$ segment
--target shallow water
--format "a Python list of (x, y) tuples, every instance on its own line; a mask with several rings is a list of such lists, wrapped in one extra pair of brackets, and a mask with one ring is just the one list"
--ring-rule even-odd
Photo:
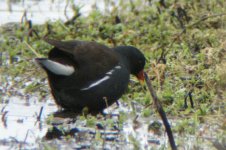
[[(0, 130), (1, 128), (0, 141), (0, 147), (12, 147), (16, 148), (16, 147), (24, 145), (27, 148), (37, 147), (37, 139), (41, 139), (46, 133), (48, 128), (45, 122), (45, 120), (48, 116), (48, 115), (57, 110), (56, 106), (50, 101), (44, 102), (39, 102), (34, 98), (36, 97), (31, 98), (27, 101), (23, 100), (18, 97), (12, 97), (9, 98), (7, 103), (4, 103), (0, 105), (1, 115)], [(43, 110), (41, 114), (40, 120), (37, 119), (39, 115), (40, 111), (43, 106)]]
[[(34, 24), (42, 24), (46, 22), (48, 20), (52, 21), (60, 19), (64, 21), (65, 21), (73, 16), (73, 12), (69, 4), (67, 8), (67, 1), (65, 0), (22, 0), (17, 2), (13, 2), (13, 0), (1, 0), (0, 3), (0, 25), (11, 22), (21, 22), (22, 17), (25, 11), (26, 11), (27, 15), (27, 19), (31, 19)], [(96, 0), (74, 0), (75, 5), (81, 8), (80, 10), (81, 14), (85, 16), (88, 15), (94, 6), (101, 10), (103, 10), (104, 4), (104, 0), (98, 0), (98, 2), (96, 5)], [(66, 15), (65, 12), (65, 7), (66, 9)]]
[[(75, 133), (75, 137), (68, 140), (65, 138), (60, 139), (55, 139), (48, 141), (42, 139), (46, 134), (48, 129), (52, 127), (46, 123), (48, 116), (55, 112), (57, 108), (51, 96), (41, 100), (40, 102), (39, 95), (26, 95), (23, 91), (17, 90), (21, 87), (13, 87), (13, 89), (8, 89), (6, 85), (0, 84), (0, 110), (1, 110), (0, 115), (1, 118), (0, 123), (0, 149), (20, 149), (18, 148), (27, 149), (46, 149), (43, 146), (45, 142), (58, 149), (68, 149), (83, 148), (92, 149), (92, 145), (95, 145), (95, 141), (99, 142), (99, 148), (114, 149), (134, 149), (134, 143), (131, 142), (131, 137), (138, 141), (141, 149), (148, 149), (167, 148), (168, 140), (163, 128), (160, 129), (162, 133), (158, 134), (154, 134), (148, 131), (148, 127), (151, 122), (157, 118), (158, 122), (159, 117), (153, 118), (144, 118), (142, 117), (138, 119), (138, 123), (134, 123), (134, 114), (130, 115), (132, 109), (122, 103), (120, 107), (115, 109), (115, 106), (112, 106), (114, 113), (118, 114), (119, 111), (128, 114), (126, 121), (123, 124), (122, 130), (119, 131), (114, 129), (98, 130), (94, 128), (89, 128), (85, 126), (83, 121), (79, 120), (74, 124), (79, 131)], [(10, 22), (20, 22), (24, 12), (26, 9), (28, 19), (31, 19), (34, 24), (41, 24), (48, 20), (53, 21), (57, 19), (67, 20), (64, 11), (66, 5), (65, 1), (56, 0), (52, 3), (53, 0), (28, 0), (7, 4), (8, 0), (0, 1), (0, 25)], [(201, 137), (199, 139), (203, 145), (203, 149), (207, 149), (210, 144), (209, 139), (218, 139), (214, 135), (217, 127), (201, 124), (196, 134)], [(197, 143), (197, 135), (177, 135), (175, 137), (178, 143), (182, 142), (183, 149), (192, 149), (194, 143)], [(76, 4), (82, 7), (81, 10), (82, 15), (88, 15), (96, 1), (94, 0), (83, 0), (77, 1), (75, 0)], [(97, 7), (102, 10), (104, 9), (104, 0), (98, 1)], [(170, 118), (172, 127), (176, 125), (181, 120)], [(73, 13), (69, 6), (67, 9), (67, 14), (68, 18), (72, 17)], [(99, 132), (103, 133), (101, 140), (92, 136)], [(200, 136), (210, 128), (212, 130), (203, 136)], [(9, 79), (7, 84), (11, 84), (12, 80), (15, 80), (19, 78), (14, 79), (8, 78)], [(40, 120), (37, 119), (40, 113), (41, 108), (43, 108)], [(6, 65), (9, 63), (0, 61), (0, 64)], [(8, 94), (9, 90), (13, 90), (12, 95)], [(105, 139), (106, 144), (100, 144), (103, 140)], [(46, 81), (44, 84), (47, 85)]]
[[(104, 111), (109, 114), (114, 114), (113, 119), (117, 128), (109, 128), (103, 129), (106, 123), (104, 118), (97, 120), (104, 123), (100, 124), (102, 129), (91, 128), (86, 126), (86, 120), (80, 120), (79, 117), (75, 117), (76, 121), (71, 121), (74, 119), (57, 117), (51, 123), (47, 123), (50, 115), (51, 115), (58, 110), (52, 96), (42, 99), (35, 93), (25, 94), (22, 88), (19, 91), (17, 86), (11, 86), (13, 79), (8, 77), (8, 85), (4, 84), (1, 89), (2, 93), (0, 108), (1, 111), (0, 116), (1, 116), (0, 127), (1, 132), (0, 137), (0, 149), (44, 149), (43, 143), (48, 143), (49, 145), (58, 149), (67, 149), (87, 147), (88, 148), (103, 148), (102, 141), (105, 138), (105, 142), (104, 147), (108, 149), (117, 147), (133, 149), (134, 145), (130, 142), (132, 137), (139, 141), (143, 150), (146, 147), (160, 147), (163, 145), (167, 145), (167, 139), (165, 134), (156, 135), (148, 131), (148, 125), (150, 124), (150, 120), (155, 120), (154, 118), (138, 119), (139, 123), (139, 127), (134, 127), (134, 115), (132, 112), (132, 108), (122, 102), (119, 102), (120, 108), (115, 104)], [(48, 140), (45, 138), (48, 132), (53, 126), (59, 129), (63, 127), (65, 132), (75, 131), (74, 136), (75, 136), (68, 141), (63, 135), (59, 141), (58, 137)], [(117, 123), (119, 120), (120, 112), (127, 114), (127, 118), (123, 125), (122, 129), (118, 130)], [(95, 138), (98, 134), (100, 132), (102, 140), (101, 141), (100, 141)], [(139, 111), (141, 106), (137, 103), (136, 107), (139, 107)], [(12, 95), (7, 94), (9, 90)], [(52, 135), (50, 131), (50, 138)], [(98, 144), (94, 145), (96, 141)], [(45, 81), (43, 84), (47, 84)], [(38, 118), (40, 115), (40, 121)]]

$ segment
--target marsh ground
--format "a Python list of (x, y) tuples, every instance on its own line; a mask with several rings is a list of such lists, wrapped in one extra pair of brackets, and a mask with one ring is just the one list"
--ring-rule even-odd
[[(113, 116), (102, 116), (80, 115), (76, 117), (53, 117), (53, 113), (57, 110), (49, 91), (45, 73), (33, 63), (33, 58), (40, 56), (46, 56), (51, 47), (40, 39), (45, 36), (63, 40), (75, 39), (95, 41), (105, 44), (111, 47), (118, 45), (134, 45), (143, 51), (147, 59), (146, 71), (150, 78), (169, 120), (179, 149), (226, 149), (226, 139), (225, 135), (226, 122), (225, 118), (226, 82), (226, 2), (222, 0), (202, 1), (171, 0), (167, 1), (147, 1), (143, 0), (125, 1), (107, 1), (103, 2), (105, 10), (94, 6), (87, 16), (80, 15), (81, 8), (70, 1), (69, 6), (73, 10), (68, 20), (47, 21), (43, 24), (35, 25), (25, 14), (23, 22), (2, 25), (0, 31), (0, 71), (1, 75), (0, 98), (1, 119), (0, 126), (1, 131), (0, 138), (0, 147), (16, 149), (71, 149), (75, 148), (82, 149), (169, 149), (168, 140), (160, 119), (153, 105), (148, 105), (154, 103), (148, 91), (142, 88), (134, 77), (127, 92), (120, 100), (120, 106), (113, 105), (106, 111)], [(189, 93), (195, 103), (193, 109), (189, 102)], [(184, 109), (184, 101), (187, 96), (188, 108)]]

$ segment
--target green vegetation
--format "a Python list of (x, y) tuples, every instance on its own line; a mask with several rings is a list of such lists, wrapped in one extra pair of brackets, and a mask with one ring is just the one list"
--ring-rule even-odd
[[(51, 47), (39, 38), (46, 36), (57, 39), (66, 40), (76, 39), (94, 41), (102, 43), (112, 47), (118, 45), (131, 45), (135, 46), (143, 51), (147, 59), (146, 70), (170, 120), (172, 121), (172, 127), (175, 135), (176, 141), (180, 148), (189, 147), (185, 145), (191, 145), (192, 149), (208, 146), (216, 147), (215, 141), (219, 141), (218, 146), (223, 144), (226, 138), (225, 129), (226, 78), (226, 4), (224, 0), (199, 1), (175, 0), (149, 2), (142, 0), (137, 0), (129, 2), (120, 1), (120, 6), (114, 6), (113, 2), (108, 2), (112, 4), (113, 9), (103, 12), (95, 8), (87, 17), (80, 16), (65, 23), (61, 21), (51, 22), (47, 22), (43, 25), (34, 25), (30, 29), (26, 22), (16, 25), (9, 29), (5, 27), (1, 27), (1, 43), (0, 52), (9, 55), (10, 64), (6, 65), (6, 55), (3, 55), (3, 64), (0, 68), (1, 78), (3, 85), (7, 87), (8, 76), (13, 78), (20, 76), (21, 78), (13, 81), (14, 88), (24, 88), (27, 93), (40, 92), (40, 101), (49, 94), (47, 84), (42, 84), (46, 77), (45, 73), (35, 65), (32, 59), (41, 56), (46, 56)], [(123, 123), (128, 117), (134, 118), (136, 114), (141, 114), (140, 118), (158, 118), (155, 108), (151, 105), (143, 110), (146, 105), (152, 104), (151, 98), (148, 92), (140, 87), (139, 84), (132, 82), (127, 94), (120, 100), (130, 108), (132, 108), (132, 112), (127, 114), (120, 112), (119, 123), (119, 129), (123, 128)], [(189, 97), (187, 98), (188, 104), (188, 108), (184, 110), (184, 99), (190, 91), (194, 102), (194, 108), (191, 108)], [(139, 149), (140, 144), (136, 137), (131, 135), (130, 140), (133, 144), (135, 149)], [(98, 119), (93, 117), (87, 117), (87, 126), (94, 126)], [(102, 121), (108, 125), (112, 126), (113, 120)], [(190, 140), (189, 135), (199, 138), (197, 140)], [(79, 7), (75, 7), (75, 17), (79, 12)], [(12, 95), (11, 91), (6, 91), (6, 95)], [(18, 62), (13, 62), (16, 57), (20, 58)], [(96, 139), (100, 140), (100, 135), (96, 135)], [(187, 144), (188, 140), (192, 142)]]

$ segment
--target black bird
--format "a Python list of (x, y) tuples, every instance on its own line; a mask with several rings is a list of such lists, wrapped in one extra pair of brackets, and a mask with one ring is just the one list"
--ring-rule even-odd
[(51, 45), (55, 47), (49, 51), (48, 58), (35, 58), (36, 62), (46, 71), (48, 78), (51, 91), (56, 103), (65, 109), (77, 112), (81, 112), (83, 108), (88, 108), (88, 112), (99, 112), (111, 105), (120, 98), (127, 88), (130, 74), (136, 75), (139, 80), (144, 80), (143, 70), (145, 65), (145, 57), (137, 48), (130, 46), (120, 46), (111, 49), (101, 44), (95, 42), (81, 41), (61, 41), (45, 38), (44, 40)]

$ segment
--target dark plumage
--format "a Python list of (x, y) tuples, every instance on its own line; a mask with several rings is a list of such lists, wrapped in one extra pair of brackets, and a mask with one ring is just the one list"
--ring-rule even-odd
[(48, 39), (44, 40), (55, 47), (49, 52), (48, 58), (36, 58), (36, 60), (41, 67), (45, 70), (48, 76), (49, 84), (56, 103), (66, 109), (72, 110), (79, 113), (83, 108), (88, 107), (89, 112), (101, 111), (115, 102), (120, 98), (127, 88), (129, 80), (129, 75), (132, 74), (143, 80), (143, 70), (145, 63), (145, 59), (142, 53), (137, 48), (130, 46), (121, 46), (111, 49), (101, 44), (95, 42), (77, 41), (60, 41)]

